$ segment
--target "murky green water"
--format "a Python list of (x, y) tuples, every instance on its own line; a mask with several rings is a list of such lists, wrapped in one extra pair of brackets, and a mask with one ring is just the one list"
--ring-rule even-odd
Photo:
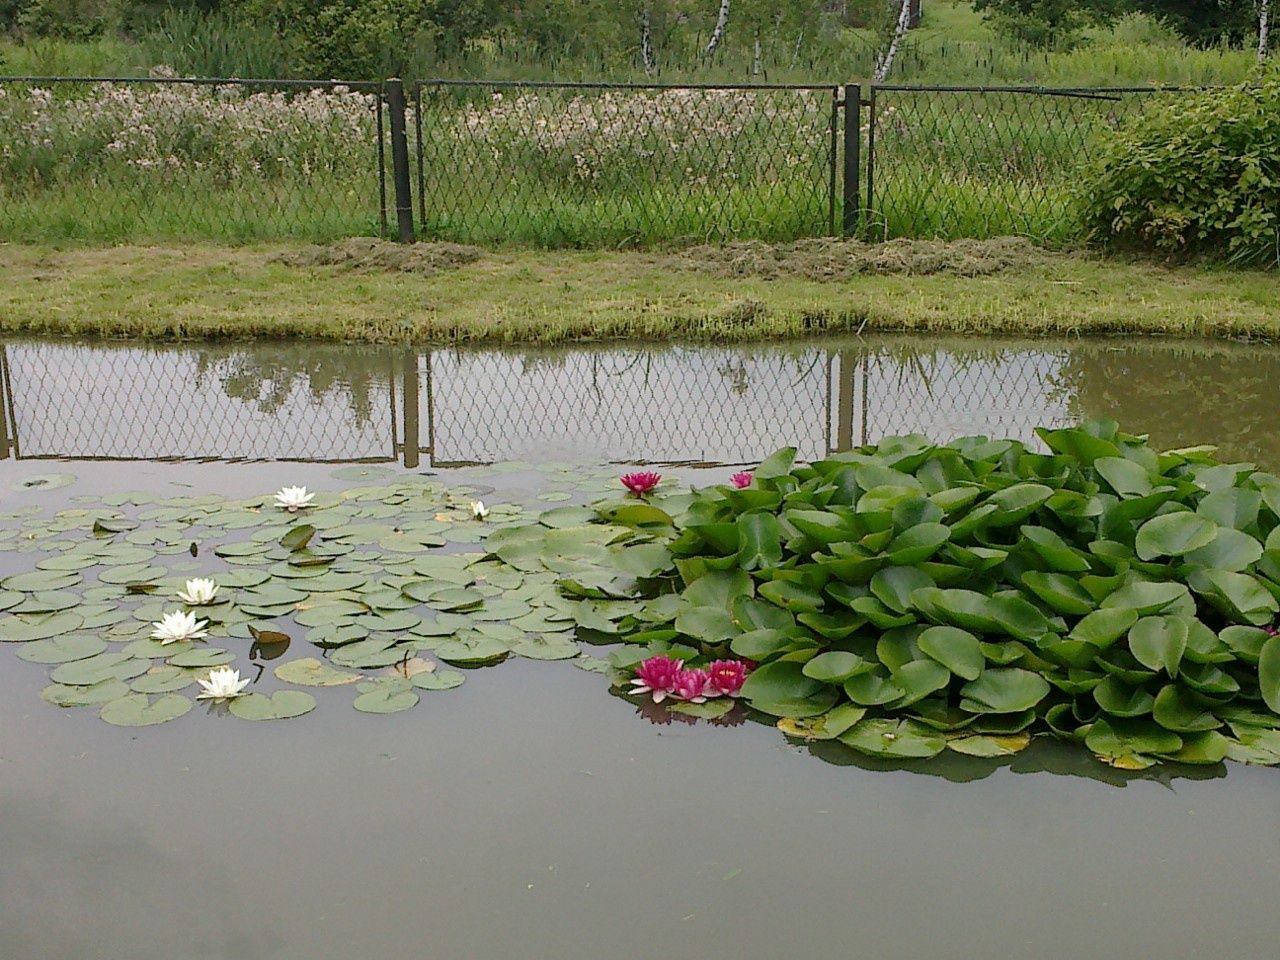
[[(33, 958), (521, 958), (760, 957), (967, 958), (1121, 956), (1255, 960), (1275, 954), (1280, 863), (1276, 771), (1235, 765), (1119, 774), (1061, 746), (1034, 750), (1002, 763), (953, 759), (919, 768), (886, 770), (845, 750), (788, 745), (767, 725), (666, 722), (607, 692), (603, 678), (562, 664), (515, 660), (471, 673), (465, 686), (394, 717), (368, 717), (336, 703), (290, 723), (252, 724), (202, 714), (134, 732), (101, 724), (90, 710), (57, 710), (37, 698), (47, 670), (0, 652), (0, 958)], [(1030, 435), (1034, 426), (1107, 414), (1169, 446), (1217, 440), (1226, 455), (1280, 467), (1280, 349), (1140, 342), (1033, 343), (881, 339), (770, 348), (415, 353), (306, 346), (163, 348), (10, 342), (3, 349), (2, 509), (136, 489), (249, 496), (290, 482), (336, 490), (340, 464), (369, 461), (479, 486), (493, 503), (538, 498), (549, 460), (662, 462), (691, 480), (722, 480), (722, 464), (752, 462), (786, 442), (810, 457), (892, 433)], [(15, 491), (21, 478), (55, 471), (77, 475), (77, 483), (55, 491)], [(26, 568), (30, 558), (7, 553), (0, 574)]]

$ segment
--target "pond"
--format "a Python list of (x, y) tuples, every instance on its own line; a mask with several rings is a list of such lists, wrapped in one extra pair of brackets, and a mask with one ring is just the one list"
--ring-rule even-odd
[[(887, 764), (832, 744), (799, 745), (737, 712), (716, 722), (673, 714), (610, 693), (605, 678), (573, 661), (514, 656), (494, 667), (463, 669), (467, 682), (388, 717), (351, 710), (354, 690), (314, 688), (316, 710), (288, 722), (248, 723), (204, 704), (172, 722), (132, 729), (100, 722), (97, 708), (60, 709), (40, 700), (52, 668), (0, 643), (0, 957), (265, 958), (705, 957), (1032, 958), (1145, 955), (1250, 960), (1272, 955), (1280, 924), (1272, 903), (1280, 878), (1275, 770), (1232, 763), (1125, 772), (1100, 765), (1083, 751), (1049, 743), (998, 761), (946, 755), (928, 763)], [(1016, 342), (882, 337), (746, 348), (664, 346), (505, 351), (414, 350), (282, 344), (168, 347), (17, 340), (2, 345), (0, 443), (0, 576), (33, 570), (42, 540), (74, 529), (75, 511), (106, 503), (159, 523), (174, 498), (255, 498), (296, 483), (321, 492), (409, 483), (455, 492), (458, 508), (435, 519), (447, 549), (476, 549), (460, 512), (477, 495), (494, 511), (551, 508), (593, 500), (629, 463), (651, 464), (684, 482), (711, 483), (789, 443), (810, 459), (894, 434), (922, 432), (939, 439), (978, 433), (1034, 441), (1034, 428), (1108, 415), (1162, 447), (1217, 442), (1223, 456), (1280, 469), (1280, 349), (1250, 345), (1117, 340)], [(244, 638), (220, 638), (257, 689), (272, 689), (272, 669)], [(215, 563), (175, 542), (153, 551), (164, 565)], [(293, 628), (291, 657), (326, 654)]]

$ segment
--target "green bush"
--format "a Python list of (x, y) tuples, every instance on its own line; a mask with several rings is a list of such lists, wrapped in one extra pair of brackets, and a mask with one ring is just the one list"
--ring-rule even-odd
[(16, 16), (16, 24), (23, 33), (34, 36), (84, 41), (104, 35), (118, 16), (117, 5), (111, 0), (30, 0), (21, 4)]
[(1104, 146), (1095, 175), (1082, 178), (1088, 192), (1081, 198), (1086, 225), (1092, 239), (1134, 248), (1152, 248), (1162, 252), (1203, 254), (1239, 262), (1280, 264), (1280, 69), (1272, 68), (1258, 83), (1227, 90), (1209, 90), (1176, 98), (1122, 126)]

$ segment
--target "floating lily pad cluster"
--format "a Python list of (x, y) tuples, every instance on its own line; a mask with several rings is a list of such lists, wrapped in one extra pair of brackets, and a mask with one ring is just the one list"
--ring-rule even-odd
[[(694, 662), (731, 655), (757, 662), (741, 695), (791, 737), (838, 740), (869, 755), (898, 758), (928, 758), (946, 749), (987, 757), (1018, 752), (1039, 734), (1080, 742), (1106, 763), (1136, 770), (1163, 760), (1210, 764), (1229, 758), (1253, 763), (1280, 764), (1280, 641), (1274, 627), (1280, 604), (1280, 478), (1248, 463), (1219, 463), (1209, 447), (1160, 452), (1108, 421), (1073, 429), (1038, 431), (1051, 453), (1038, 453), (1015, 441), (974, 438), (939, 446), (920, 436), (899, 437), (800, 467), (789, 449), (766, 459), (747, 486), (725, 485), (601, 509), (601, 527), (630, 526), (633, 535), (591, 548), (601, 568), (591, 579), (576, 571), (561, 580), (568, 594), (615, 605), (627, 598), (644, 603), (612, 631), (634, 645), (613, 654), (614, 681), (625, 686), (641, 659), (662, 655)], [(552, 536), (527, 527), (495, 533), (490, 546), (509, 563), (544, 548)]]
[[(145, 492), (84, 499), (49, 518), (34, 506), (0, 516), (0, 544), (7, 552), (40, 554), (33, 569), (0, 579), (0, 642), (13, 643), (21, 660), (48, 665), (51, 681), (42, 696), (60, 707), (96, 707), (105, 721), (126, 726), (149, 725), (180, 717), (194, 706), (187, 693), (214, 669), (234, 664), (254, 681), (250, 690), (209, 708), (250, 720), (286, 719), (310, 712), (317, 700), (303, 688), (352, 687), (357, 711), (385, 714), (413, 707), (424, 692), (450, 689), (463, 683), (464, 674), (436, 663), (465, 668), (495, 663), (513, 655), (538, 659), (579, 658), (574, 602), (561, 595), (552, 569), (527, 563), (515, 568), (478, 550), (486, 531), (530, 520), (539, 511), (518, 505), (494, 505), (483, 522), (474, 518), (466, 489), (452, 492), (428, 477), (408, 476), (391, 483), (318, 494), (294, 513), (277, 507), (270, 496), (241, 502), (210, 495), (161, 499)], [(155, 622), (175, 611), (189, 612), (205, 624), (203, 637), (166, 643), (152, 637)], [(566, 500), (583, 480), (559, 468), (544, 499)], [(183, 589), (195, 577), (211, 577), (218, 587), (211, 603), (184, 602), (206, 598)], [(567, 507), (548, 512), (553, 524), (582, 509)], [(583, 535), (596, 542), (610, 533), (595, 523)], [(54, 483), (27, 484), (23, 488), (50, 488)]]

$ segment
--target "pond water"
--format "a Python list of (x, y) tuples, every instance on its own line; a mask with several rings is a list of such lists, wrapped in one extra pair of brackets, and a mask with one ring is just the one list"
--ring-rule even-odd
[[(1120, 773), (1066, 747), (1048, 745), (1000, 762), (954, 758), (893, 767), (838, 748), (790, 744), (766, 723), (684, 721), (609, 694), (604, 677), (567, 664), (514, 657), (401, 714), (374, 717), (350, 710), (350, 691), (318, 690), (316, 712), (288, 722), (250, 723), (198, 709), (174, 722), (132, 730), (101, 723), (94, 709), (58, 709), (39, 699), (49, 668), (20, 660), (8, 643), (0, 649), (0, 958), (40, 958), (526, 958), (757, 957), (966, 958), (1116, 956), (1250, 960), (1274, 955), (1280, 920), (1272, 905), (1280, 883), (1280, 799), (1274, 770), (1233, 764)], [(648, 462), (691, 482), (723, 482), (729, 464), (753, 463), (787, 443), (808, 459), (895, 433), (1033, 437), (1033, 429), (1107, 414), (1164, 447), (1216, 441), (1225, 455), (1280, 469), (1280, 349), (1248, 345), (1137, 341), (1027, 342), (874, 338), (744, 349), (688, 347), (436, 352), (302, 345), (157, 347), (10, 340), (0, 355), (0, 512), (53, 511), (127, 494), (256, 496), (294, 482), (325, 491), (425, 474), (497, 504), (581, 502), (623, 463)], [(0, 575), (30, 570), (35, 557), (6, 549)], [(58, 488), (30, 482), (54, 474), (75, 479)]]

